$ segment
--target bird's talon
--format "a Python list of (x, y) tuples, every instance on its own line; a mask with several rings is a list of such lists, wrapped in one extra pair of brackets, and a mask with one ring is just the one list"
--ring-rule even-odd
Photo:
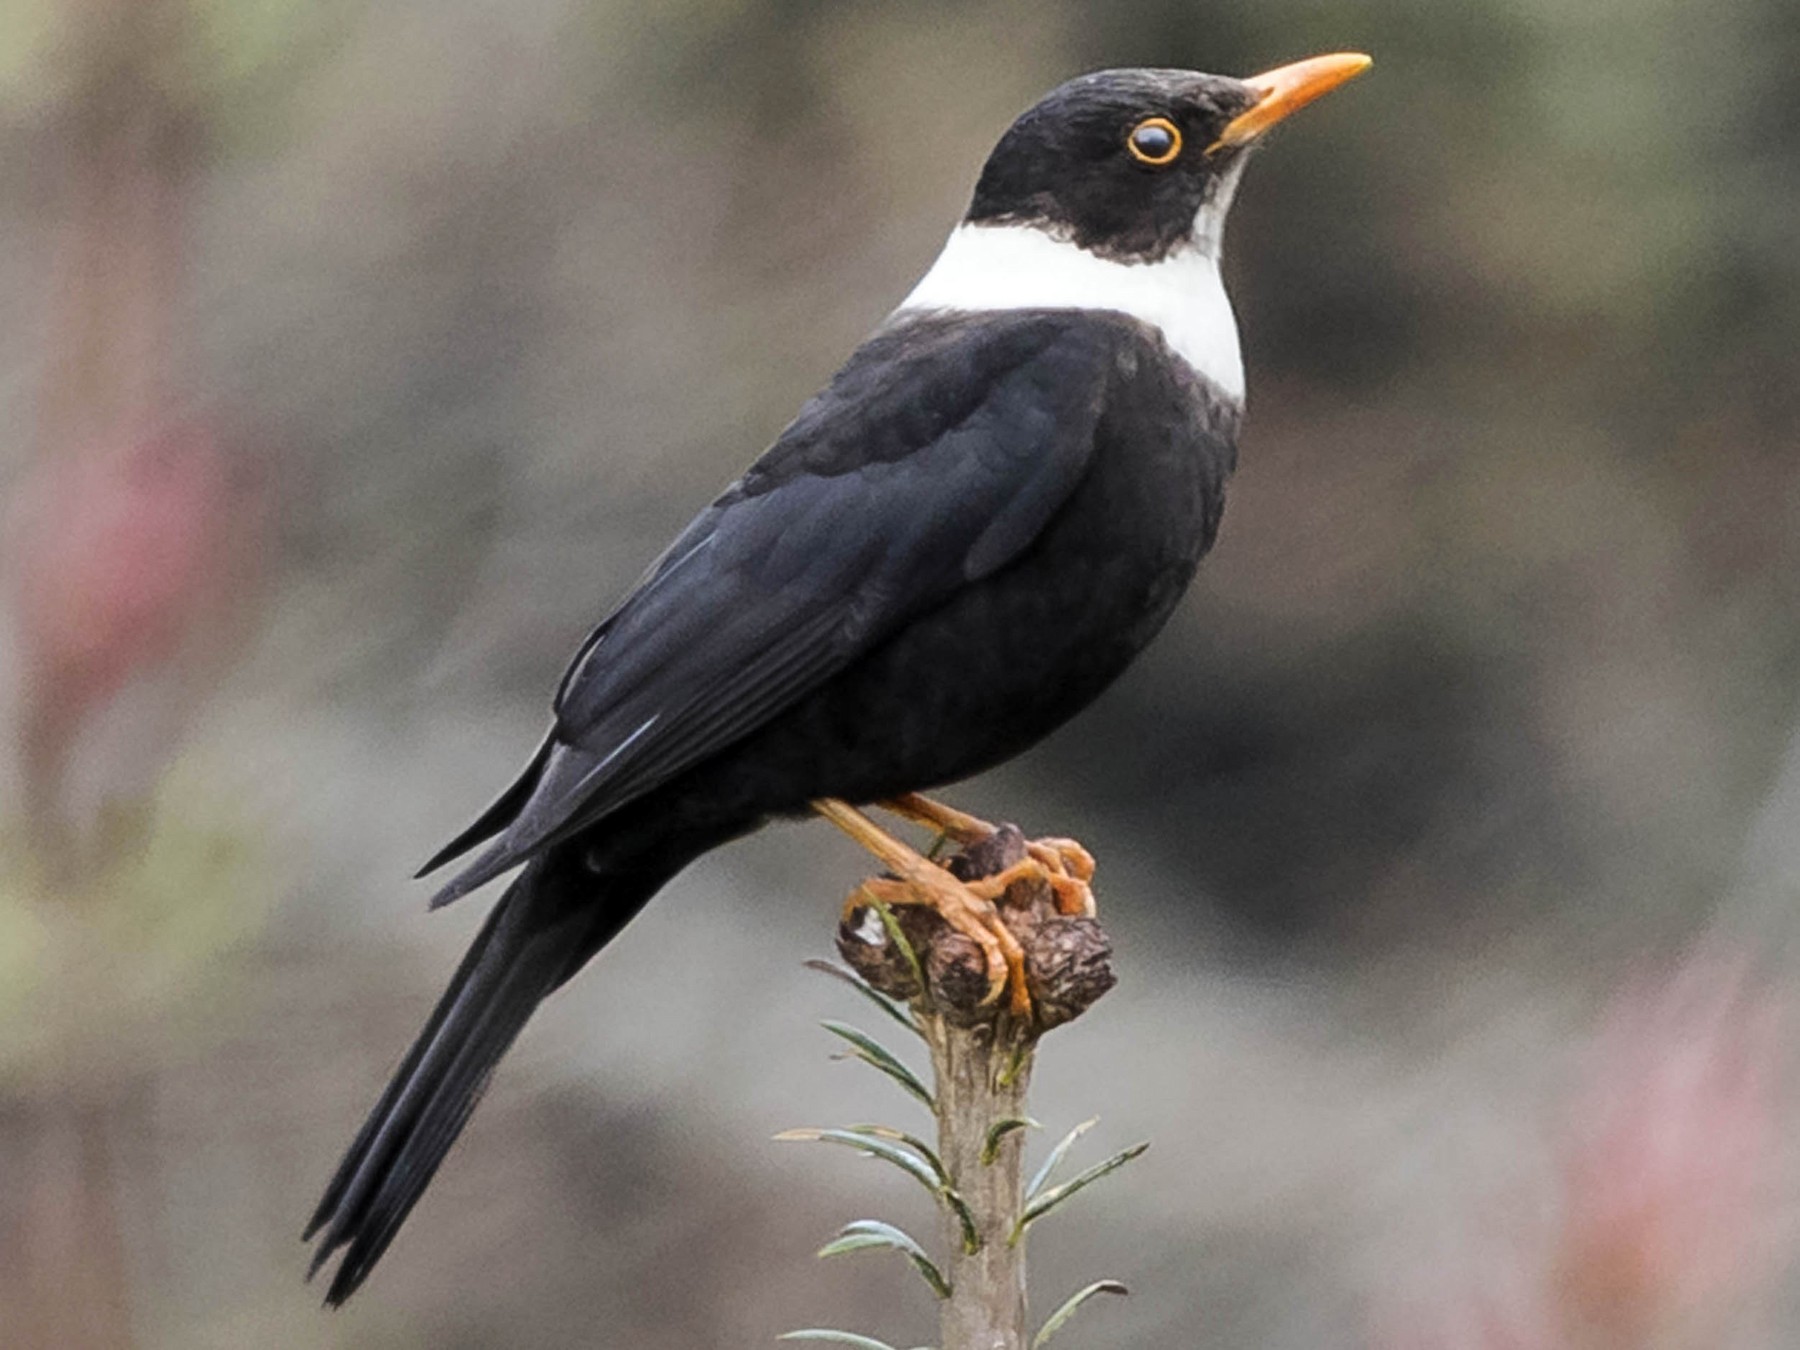
[[(964, 882), (882, 829), (861, 812), (840, 801), (821, 799), (813, 807), (880, 859), (895, 875), (866, 881), (851, 895), (845, 910), (846, 921), (875, 898), (890, 905), (922, 905), (934, 911), (949, 927), (979, 946), (984, 959), (989, 985), (978, 1006), (991, 1007), (1006, 993), (1008, 1014), (1022, 1023), (1031, 1023), (1037, 1016), (1029, 990), (1024, 948), (1005, 923), (999, 904), (1013, 885), (1027, 880), (1048, 888), (1058, 914), (1092, 917), (1095, 903), (1088, 882), (1094, 874), (1094, 860), (1087, 850), (1071, 839), (1051, 838), (1026, 842), (1026, 856), (998, 873)], [(992, 836), (993, 826), (915, 794), (883, 803), (884, 808), (940, 830), (947, 838), (978, 841)]]
[(1028, 1024), (1035, 1018), (1035, 1009), (1022, 973), (1010, 983), (1011, 993), (1009, 1012), (1016, 1021)]
[(998, 911), (991, 907), (984, 918), (1002, 961), (997, 974), (990, 965), (990, 989), (979, 1005), (987, 1008), (997, 1002), (1002, 991), (1008, 993), (1008, 1012), (1017, 1020), (1028, 1022), (1034, 1014), (1027, 983), (1025, 953), (1018, 940), (1006, 926)]
[(1091, 884), (1097, 866), (1092, 854), (1076, 841), (1064, 838), (1047, 838), (1027, 842), (1029, 856), (1044, 867), (1047, 879), (1054, 892), (1057, 911), (1064, 916), (1093, 918), (1097, 910)]
[(1051, 881), (1057, 911), (1061, 916), (1092, 918), (1096, 916), (1097, 909), (1092, 889), (1086, 882), (1073, 877), (1060, 877), (1052, 876)]
[(1096, 872), (1096, 862), (1092, 854), (1077, 841), (1059, 836), (1027, 841), (1027, 851), (1053, 871), (1062, 873), (1083, 882), (1091, 882)]
[(1055, 853), (1033, 851), (1033, 855), (995, 875), (966, 883), (974, 894), (997, 904), (1015, 883), (1029, 879), (1047, 886), (1052, 893), (1057, 912), (1064, 916), (1094, 917), (1096, 910), (1092, 888), (1079, 873), (1062, 871), (1063, 858)]

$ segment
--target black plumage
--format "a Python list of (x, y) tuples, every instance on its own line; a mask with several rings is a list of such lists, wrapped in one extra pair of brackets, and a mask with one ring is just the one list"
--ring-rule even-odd
[[(976, 312), (901, 310), (870, 338), (743, 477), (698, 516), (583, 646), (556, 694), (554, 727), (518, 781), (425, 869), (481, 848), (433, 902), (442, 905), (518, 867), (439, 1005), (341, 1163), (306, 1233), (322, 1234), (313, 1269), (347, 1246), (327, 1298), (340, 1303), (366, 1278), (461, 1129), (495, 1066), (538, 1003), (612, 938), (659, 888), (699, 854), (823, 796), (864, 803), (953, 781), (1017, 755), (1094, 699), (1162, 627), (1217, 533), (1240, 413), (1236, 398), (1190, 366), (1150, 323), (1106, 309), (1024, 307)], [(1155, 227), (1143, 261), (1166, 255), (1165, 202), (1180, 198), (1190, 230), (1237, 155), (1199, 150), (1259, 97), (1253, 84), (1168, 72), (1110, 72), (1064, 88), (1022, 121), (996, 151), (982, 182), (1012, 178), (1056, 199), (1059, 164), (1077, 197), (1112, 179), (1134, 118), (1177, 116), (1195, 150), (1161, 177), (1187, 179), (1178, 193), (1132, 167), (1142, 209), (1108, 236), (1118, 248), (1139, 248), (1147, 211)], [(1068, 240), (1067, 221), (1018, 199), (1008, 220)], [(979, 194), (970, 221), (999, 197)]]
[(1165, 116), (1193, 151), (1211, 145), (1230, 120), (1258, 102), (1258, 92), (1246, 82), (1176, 70), (1101, 71), (1066, 83), (1016, 120), (999, 143), (977, 182), (967, 219), (973, 223), (1031, 223), (1065, 237), (1099, 256), (1145, 261), (1161, 259), (1189, 242), (1198, 212), (1209, 196), (1232, 189), (1229, 161), (1214, 159), (1211, 173), (1171, 173), (1118, 151), (1124, 132), (1149, 115)]

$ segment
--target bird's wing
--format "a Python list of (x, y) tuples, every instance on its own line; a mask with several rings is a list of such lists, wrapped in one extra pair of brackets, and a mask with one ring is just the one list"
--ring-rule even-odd
[(645, 793), (746, 735), (910, 620), (1017, 557), (1047, 524), (1086, 472), (1108, 386), (1135, 328), (1067, 313), (1038, 312), (1003, 320), (922, 319), (875, 335), (754, 466), (693, 522), (582, 648), (557, 693), (552, 741), (501, 803), (511, 816), (494, 841), (438, 898), (442, 904)]

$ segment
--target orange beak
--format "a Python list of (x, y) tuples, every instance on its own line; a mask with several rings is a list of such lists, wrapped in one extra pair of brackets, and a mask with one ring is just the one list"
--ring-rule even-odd
[(1209, 154), (1222, 148), (1239, 146), (1260, 136), (1276, 123), (1367, 69), (1372, 63), (1372, 58), (1362, 53), (1337, 53), (1314, 57), (1277, 68), (1243, 81), (1260, 96), (1254, 105), (1227, 124), (1217, 141), (1207, 149)]

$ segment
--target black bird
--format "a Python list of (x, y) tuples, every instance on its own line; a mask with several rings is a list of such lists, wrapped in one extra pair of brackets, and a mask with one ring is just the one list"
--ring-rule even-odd
[[(988, 157), (965, 217), (926, 276), (749, 470), (696, 518), (582, 646), (554, 698), (554, 725), (519, 779), (420, 872), (483, 847), (432, 901), (435, 908), (520, 867), (334, 1175), (304, 1236), (322, 1233), (312, 1271), (347, 1246), (326, 1297), (335, 1306), (360, 1287), (425, 1188), (504, 1054), (538, 1004), (609, 942), (663, 885), (698, 856), (777, 817), (818, 809), (861, 839), (987, 949), (997, 995), (1012, 957), (988, 904), (878, 830), (848, 804), (882, 802), (965, 777), (1019, 754), (1092, 701), (1158, 632), (1218, 529), (1245, 392), (1236, 327), (1218, 272), (1223, 224), (1250, 148), (1273, 123), (1367, 67), (1367, 56), (1318, 56), (1247, 80), (1172, 70), (1106, 70), (1069, 81), (1018, 118)], [(1081, 873), (1072, 856), (1046, 859), (1051, 871)]]

